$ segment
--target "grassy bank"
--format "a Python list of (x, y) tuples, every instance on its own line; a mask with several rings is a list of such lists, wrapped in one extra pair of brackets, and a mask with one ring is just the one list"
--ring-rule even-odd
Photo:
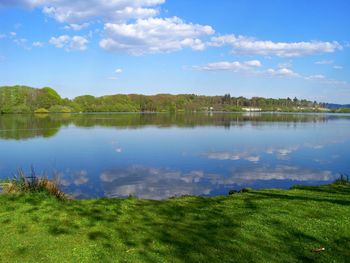
[[(60, 200), (45, 193), (34, 193), (0, 195), (0, 262), (346, 262), (350, 257), (350, 186), (331, 185), (318, 187), (301, 187), (290, 190), (265, 190), (234, 194), (230, 196), (209, 198), (191, 197), (176, 198), (163, 201), (138, 200), (133, 198), (124, 199), (74, 200)], [(321, 248), (325, 251), (314, 251)]]

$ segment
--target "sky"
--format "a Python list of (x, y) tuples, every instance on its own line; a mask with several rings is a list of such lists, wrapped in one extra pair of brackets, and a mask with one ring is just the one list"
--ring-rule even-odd
[(137, 0), (0, 0), (0, 85), (26, 85), (39, 88), (49, 86), (57, 90), (62, 96), (71, 98), (85, 94), (98, 96), (110, 94), (156, 94), (160, 93), (218, 95), (229, 94), (233, 96), (285, 98), (304, 98), (321, 102), (350, 103), (350, 1), (344, 0)]

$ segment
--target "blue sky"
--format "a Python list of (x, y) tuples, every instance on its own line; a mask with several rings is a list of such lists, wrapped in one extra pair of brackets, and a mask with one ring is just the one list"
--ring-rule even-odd
[(213, 95), (229, 93), (234, 96), (295, 97), (327, 102), (350, 103), (350, 0), (317, 0), (312, 1), (292, 0), (219, 0), (212, 1), (186, 0), (72, 0), (0, 0), (0, 85), (22, 84), (37, 87), (52, 86), (64, 97), (72, 97), (84, 94), (101, 95), (123, 93), (155, 94), (160, 93), (191, 93)]

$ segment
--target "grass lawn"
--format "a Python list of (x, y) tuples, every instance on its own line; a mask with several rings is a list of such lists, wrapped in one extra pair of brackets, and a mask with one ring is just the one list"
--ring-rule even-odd
[[(0, 195), (0, 262), (226, 262), (350, 262), (350, 186), (330, 185), (318, 187), (301, 187), (291, 190), (262, 190), (222, 197), (205, 198), (195, 197), (183, 197), (160, 201), (139, 200), (134, 198), (122, 199), (75, 200), (60, 201), (44, 193), (13, 195)], [(318, 253), (312, 250), (325, 247), (325, 250)]]

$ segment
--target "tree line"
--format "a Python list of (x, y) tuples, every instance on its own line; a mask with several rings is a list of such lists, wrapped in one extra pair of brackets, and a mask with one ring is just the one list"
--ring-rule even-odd
[(221, 96), (207, 96), (191, 94), (184, 94), (174, 95), (168, 94), (146, 95), (135, 94), (123, 95), (121, 94), (96, 97), (89, 95), (79, 96), (73, 99), (63, 98), (53, 89), (49, 87), (38, 89), (25, 86), (5, 86), (0, 88), (0, 113), (22, 113), (75, 112), (175, 112), (184, 111), (188, 112), (201, 111), (241, 111), (245, 108), (258, 108), (264, 111), (319, 111), (325, 108), (325, 104), (296, 98), (283, 98), (279, 99), (255, 97), (249, 99), (244, 97), (235, 97), (228, 94)]

